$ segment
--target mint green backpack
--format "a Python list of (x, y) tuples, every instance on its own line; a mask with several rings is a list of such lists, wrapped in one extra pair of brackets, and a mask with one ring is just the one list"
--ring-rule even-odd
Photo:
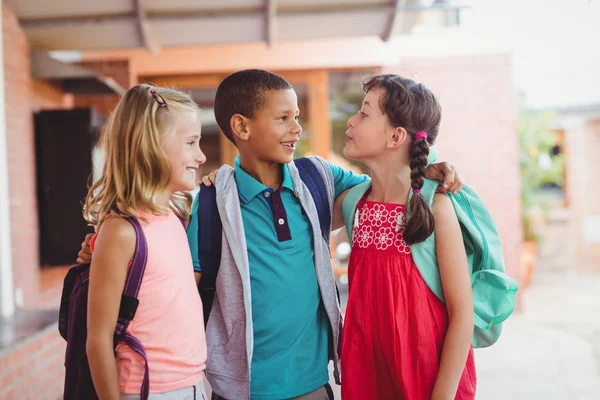
[[(461, 228), (471, 276), (471, 281), (474, 304), (474, 332), (472, 342), (474, 348), (489, 347), (499, 339), (503, 323), (514, 311), (518, 286), (516, 282), (506, 274), (499, 234), (491, 215), (483, 202), (473, 190), (465, 186), (459, 194), (448, 194), (454, 206)], [(426, 284), (440, 300), (445, 301), (441, 283), (435, 245), (435, 233), (423, 242), (410, 246), (413, 259)], [(370, 186), (370, 180), (349, 190), (342, 204), (343, 217), (351, 243), (354, 218), (358, 203)], [(421, 192), (430, 208), (439, 182), (426, 179)]]

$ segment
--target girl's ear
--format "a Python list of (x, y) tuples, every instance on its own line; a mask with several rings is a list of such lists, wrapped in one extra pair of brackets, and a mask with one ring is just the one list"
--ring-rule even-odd
[(405, 128), (401, 127), (397, 127), (392, 130), (389, 136), (387, 144), (387, 148), (396, 148), (401, 146), (405, 143), (408, 138), (408, 133)]

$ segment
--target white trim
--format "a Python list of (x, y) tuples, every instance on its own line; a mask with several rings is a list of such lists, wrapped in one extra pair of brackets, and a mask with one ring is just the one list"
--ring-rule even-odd
[[(10, 217), (9, 174), (8, 172), (7, 151), (6, 119), (5, 107), (4, 82), (3, 41), (0, 41), (0, 317), (7, 317), (14, 314), (14, 306), (12, 264)], [(2, 6), (0, 6), (0, 31), (2, 31)]]

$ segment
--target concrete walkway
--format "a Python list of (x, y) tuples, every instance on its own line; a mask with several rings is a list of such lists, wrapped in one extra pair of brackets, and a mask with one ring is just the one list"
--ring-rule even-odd
[(478, 374), (478, 399), (489, 400), (525, 399), (530, 400), (599, 400), (600, 394), (600, 275), (586, 275), (555, 273), (537, 274), (533, 283), (524, 293), (524, 312), (514, 315), (507, 322), (502, 336), (498, 343), (489, 349), (476, 350), (476, 358)]

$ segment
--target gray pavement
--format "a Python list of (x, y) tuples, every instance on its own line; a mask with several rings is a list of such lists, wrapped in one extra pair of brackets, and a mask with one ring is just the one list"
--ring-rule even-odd
[(600, 400), (600, 276), (568, 273), (537, 273), (531, 286), (524, 292), (523, 301), (524, 311), (514, 315), (507, 322), (500, 341), (491, 348), (476, 350), (476, 359), (478, 374), (478, 399), (487, 400), (523, 399), (534, 400)]

